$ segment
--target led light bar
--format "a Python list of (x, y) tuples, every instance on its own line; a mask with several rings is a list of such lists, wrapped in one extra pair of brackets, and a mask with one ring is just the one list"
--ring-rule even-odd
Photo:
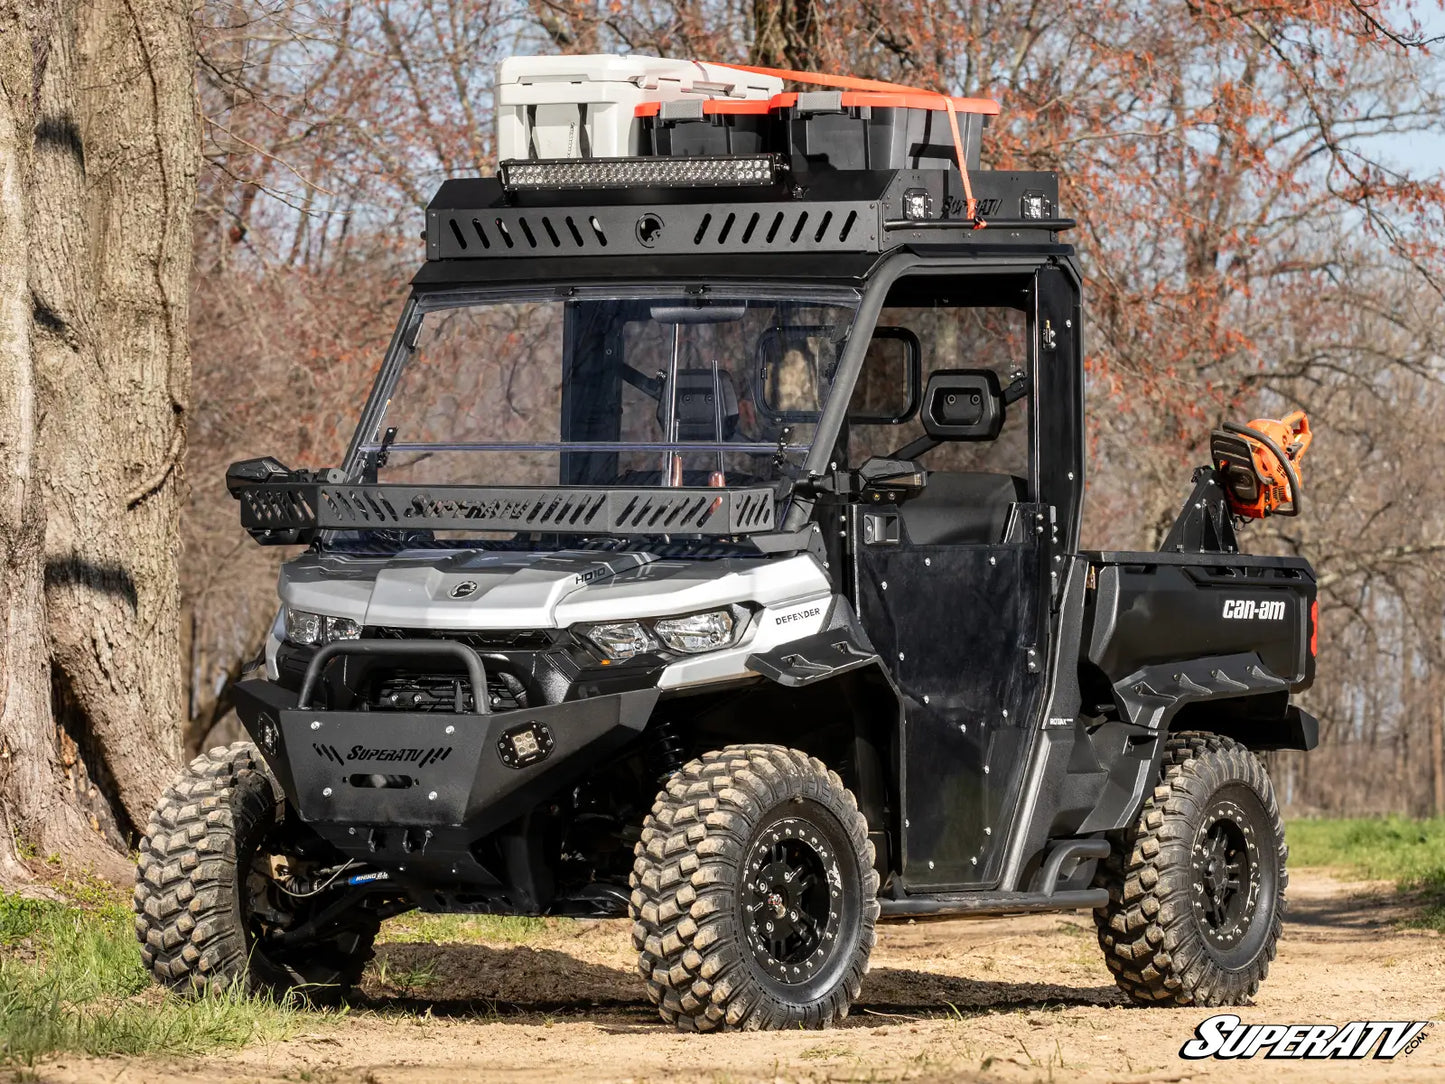
[(771, 185), (777, 181), (781, 167), (776, 155), (749, 155), (687, 158), (646, 157), (532, 160), (509, 160), (500, 165), (503, 187), (516, 190), (561, 189), (601, 189), (647, 187), (705, 187)]

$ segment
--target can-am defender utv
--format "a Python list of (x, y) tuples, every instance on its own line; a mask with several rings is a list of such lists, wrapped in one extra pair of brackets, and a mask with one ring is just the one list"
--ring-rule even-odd
[(879, 919), (1093, 909), (1106, 961), (1133, 1000), (1161, 1004), (1238, 1005), (1255, 992), (1275, 953), (1286, 882), (1283, 826), (1258, 750), (1313, 747), (1317, 723), (1289, 700), (1313, 680), (1316, 582), (1306, 561), (1240, 554), (1234, 528), (1244, 515), (1298, 512), (1302, 422), (1222, 430), (1161, 553), (1081, 551), (1078, 540), (1084, 469), (1082, 292), (1052, 173), (980, 172), (973, 161), (987, 103), (873, 91), (783, 94), (780, 88), (631, 104), (613, 157), (528, 158), (570, 108), (566, 147), (598, 124), (575, 80), (576, 105), (517, 106), (507, 117), (524, 134), (496, 178), (446, 181), (426, 211), (427, 256), (340, 466), (296, 471), (268, 457), (234, 464), (227, 476), (247, 530), (261, 543), (306, 547), (283, 566), (263, 677), (234, 691), (250, 740), (197, 758), (163, 797), (141, 848), (135, 911), (145, 960), (160, 982), (194, 990), (230, 984), (335, 997), (358, 980), (381, 921), (407, 910), (630, 917), (645, 990), (667, 1021), (688, 1029), (817, 1026), (840, 1020), (859, 993)]

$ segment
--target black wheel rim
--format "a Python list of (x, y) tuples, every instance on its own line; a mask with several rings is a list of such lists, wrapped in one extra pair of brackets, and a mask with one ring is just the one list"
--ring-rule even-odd
[(816, 826), (798, 818), (780, 818), (760, 831), (749, 847), (744, 867), (746, 880), (741, 893), (745, 939), (756, 963), (775, 980), (790, 985), (807, 984), (827, 966), (837, 945), (842, 909), (842, 876), (835, 848)]
[(1192, 858), (1193, 880), (1193, 912), (1204, 938), (1217, 949), (1227, 952), (1239, 948), (1248, 936), (1256, 915), (1262, 880), (1259, 838), (1252, 818), (1233, 800), (1219, 799), (1210, 807), (1195, 838)]

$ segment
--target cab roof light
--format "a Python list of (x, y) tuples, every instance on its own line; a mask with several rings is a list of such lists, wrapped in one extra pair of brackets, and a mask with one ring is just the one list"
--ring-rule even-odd
[(645, 187), (672, 188), (695, 187), (734, 187), (772, 185), (779, 180), (782, 167), (777, 155), (761, 155), (673, 158), (632, 157), (619, 158), (529, 160), (509, 160), (500, 165), (502, 185), (509, 190), (609, 189)]

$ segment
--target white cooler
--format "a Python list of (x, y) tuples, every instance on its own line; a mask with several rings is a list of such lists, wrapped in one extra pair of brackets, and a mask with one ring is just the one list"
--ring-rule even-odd
[(783, 90), (782, 80), (718, 65), (637, 55), (514, 56), (499, 63), (496, 80), (497, 160), (614, 157), (637, 155), (639, 148), (639, 127), (634, 108), (642, 103), (706, 98), (769, 99)]

